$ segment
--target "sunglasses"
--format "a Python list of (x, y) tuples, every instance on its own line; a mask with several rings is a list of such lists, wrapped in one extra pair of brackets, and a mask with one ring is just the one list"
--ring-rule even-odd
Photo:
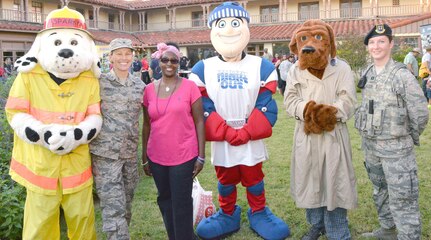
[(179, 60), (177, 59), (161, 58), (160, 61), (165, 64), (168, 64), (166, 63), (171, 62), (171, 64), (178, 64), (179, 62)]

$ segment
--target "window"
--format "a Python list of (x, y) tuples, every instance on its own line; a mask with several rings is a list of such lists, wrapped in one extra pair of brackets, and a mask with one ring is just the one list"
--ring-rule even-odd
[(281, 42), (277, 43), (274, 43), (273, 46), (273, 54), (278, 53), (280, 57), (284, 54), (290, 54), (289, 45), (290, 42)]
[(360, 17), (362, 14), (361, 10), (362, 8), (361, 4), (361, 0), (341, 0), (340, 3), (340, 17), (343, 18), (353, 18)]
[(264, 45), (262, 44), (249, 44), (247, 47), (247, 53), (251, 55), (262, 56), (264, 52), (263, 53)]
[(165, 15), (165, 22), (168, 23), (170, 22), (169, 14)]
[(398, 0), (392, 0), (393, 7), (394, 6), (400, 6), (400, 1)]
[(37, 1), (32, 1), (31, 14), (32, 15), (31, 20), (34, 22), (42, 23), (42, 3)]
[(94, 14), (93, 10), (88, 10), (89, 28), (90, 27), (94, 28), (95, 27), (94, 20), (94, 15), (92, 14)]
[(21, 9), (21, 1), (19, 0), (14, 0), (13, 5), (13, 10), (20, 11)]
[(205, 46), (201, 47), (188, 47), (187, 49), (188, 57), (190, 60), (190, 65), (193, 66), (200, 60), (214, 56), (216, 56), (216, 53), (213, 47), (209, 46), (205, 47)]
[(3, 54), (3, 61), (6, 61), (7, 58), (9, 58), (14, 62), (13, 56), (13, 52), (9, 51), (4, 51)]
[(14, 20), (21, 20), (21, 1), (19, 0), (14, 0), (13, 5), (13, 11), (11, 11), (10, 16), (7, 17), (7, 19)]
[(76, 8), (76, 11), (80, 13), (84, 16), (85, 16), (85, 12), (84, 9), (80, 8)]
[(4, 51), (3, 54), (3, 62), (5, 62), (7, 58), (10, 58), (12, 60), (13, 64), (18, 58), (23, 56), (25, 52), (21, 50), (17, 51), (13, 50), (15, 51)]
[(109, 29), (114, 29), (115, 25), (115, 15), (111, 13), (109, 14), (108, 15), (108, 23), (109, 21), (108, 26)]
[(394, 47), (395, 49), (395, 43), (399, 49), (402, 46), (407, 46), (411, 48), (419, 47), (419, 42), (417, 37), (402, 37), (398, 38), (398, 37), (394, 39)]
[(262, 6), (260, 9), (260, 20), (263, 24), (264, 23), (278, 22), (279, 6), (275, 5), (273, 6)]
[(298, 15), (299, 20), (318, 19), (319, 19), (319, 2), (310, 2), (306, 3), (299, 3), (299, 17)]
[(192, 27), (200, 27), (204, 26), (203, 16), (203, 12), (201, 11), (199, 12), (192, 12)]

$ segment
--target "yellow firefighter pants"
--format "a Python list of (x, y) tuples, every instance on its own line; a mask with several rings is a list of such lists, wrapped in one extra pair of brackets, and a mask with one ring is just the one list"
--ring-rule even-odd
[(24, 217), (23, 240), (55, 240), (60, 239), (60, 206), (63, 210), (68, 230), (67, 234), (69, 239), (74, 240), (96, 240), (95, 222), (94, 209), (92, 191), (92, 185), (80, 191), (70, 194), (63, 194), (59, 188), (56, 195), (46, 195), (34, 192), (27, 189), (27, 194), (25, 206)]

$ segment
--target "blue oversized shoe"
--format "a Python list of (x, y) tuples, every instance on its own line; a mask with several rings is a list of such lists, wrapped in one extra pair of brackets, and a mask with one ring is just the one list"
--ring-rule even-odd
[(196, 229), (197, 235), (201, 238), (205, 240), (218, 239), (229, 235), (239, 230), (240, 228), (241, 212), (241, 208), (235, 204), (235, 209), (232, 216), (224, 213), (222, 209), (217, 212), (211, 216), (202, 220), (198, 225)]
[(259, 235), (266, 240), (281, 240), (286, 238), (290, 235), (290, 231), (288, 225), (284, 221), (277, 217), (272, 213), (268, 207), (265, 207), (263, 210), (252, 213), (250, 208), (247, 213), (251, 229)]

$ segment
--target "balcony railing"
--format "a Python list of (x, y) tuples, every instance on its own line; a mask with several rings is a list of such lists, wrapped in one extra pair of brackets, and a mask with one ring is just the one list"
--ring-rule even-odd
[[(417, 15), (431, 11), (431, 6), (416, 4), (414, 5), (390, 6), (380, 6), (376, 8), (358, 8), (336, 9), (325, 11), (314, 11), (288, 12), (284, 14), (256, 15), (249, 16), (251, 25), (257, 25), (276, 24), (286, 22), (304, 21), (310, 19), (351, 19), (381, 17), (406, 16)], [(96, 21), (87, 19), (87, 26), (91, 29), (96, 29), (120, 31), (132, 32), (153, 31), (164, 31), (172, 29), (186, 29), (197, 28), (199, 29), (206, 28), (206, 21), (202, 19), (196, 20), (170, 22), (149, 22), (145, 24), (127, 24), (121, 25), (116, 22)], [(17, 21), (41, 23), (45, 20), (46, 14), (35, 13), (31, 12), (26, 13), (21, 11), (5, 9), (0, 9), (0, 20)]]
[(16, 10), (4, 9), (0, 9), (0, 20), (21, 21), (25, 22), (38, 23), (43, 23), (47, 15), (48, 14), (44, 14), (32, 12), (25, 12)]

